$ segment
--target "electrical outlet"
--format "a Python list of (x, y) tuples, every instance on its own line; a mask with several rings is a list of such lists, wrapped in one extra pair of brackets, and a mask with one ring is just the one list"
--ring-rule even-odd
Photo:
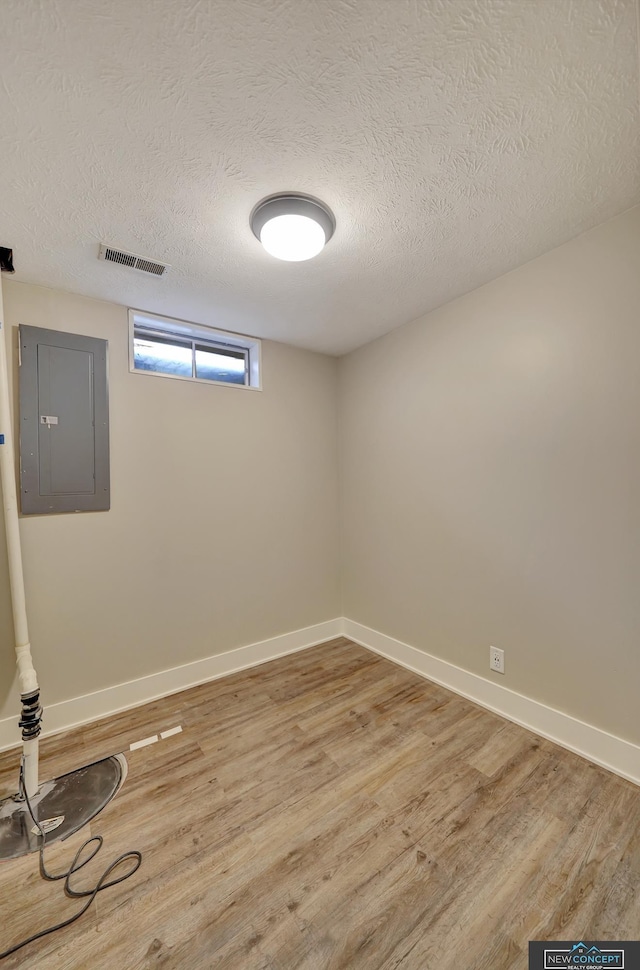
[(490, 668), (493, 672), (497, 672), (503, 674), (505, 673), (505, 659), (504, 650), (490, 645)]

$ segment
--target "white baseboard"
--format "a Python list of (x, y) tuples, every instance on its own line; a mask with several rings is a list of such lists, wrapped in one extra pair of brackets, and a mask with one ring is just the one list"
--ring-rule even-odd
[(506, 718), (611, 771), (640, 786), (640, 747), (512, 690), (435, 657), (427, 653), (356, 622), (345, 618), (342, 629), (343, 635), (364, 647)]
[[(87, 723), (215, 679), (303, 650), (342, 635), (342, 618), (336, 618), (331, 620), (176, 667), (51, 705), (46, 705), (46, 688), (43, 697), (45, 708), (42, 736), (45, 737), (82, 724)], [(20, 745), (20, 735), (17, 716), (0, 720), (0, 751)]]
[[(313, 646), (343, 635), (364, 647), (556, 743), (640, 786), (640, 747), (548, 706), (347, 618), (336, 618), (331, 620), (94, 692), (50, 705), (46, 705), (42, 736), (48, 736), (143, 704)], [(16, 716), (0, 720), (0, 751), (18, 746), (21, 740)]]

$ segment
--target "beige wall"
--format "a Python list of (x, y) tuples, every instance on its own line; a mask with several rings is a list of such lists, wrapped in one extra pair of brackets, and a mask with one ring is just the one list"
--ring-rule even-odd
[[(337, 525), (337, 360), (272, 342), (263, 342), (263, 392), (255, 392), (131, 374), (128, 369), (127, 308), (3, 279), (6, 324), (14, 329), (20, 323), (81, 333), (109, 339), (112, 488), (112, 510), (107, 513), (24, 517), (21, 521), (33, 655), (48, 704), (330, 619), (340, 614)], [(0, 544), (0, 718), (18, 710), (3, 532)]]
[[(640, 681), (640, 209), (636, 208), (558, 249), (340, 360), (344, 613), (348, 617), (632, 741), (639, 743), (638, 688)], [(487, 668), (490, 643), (506, 650), (506, 676), (491, 674)]]

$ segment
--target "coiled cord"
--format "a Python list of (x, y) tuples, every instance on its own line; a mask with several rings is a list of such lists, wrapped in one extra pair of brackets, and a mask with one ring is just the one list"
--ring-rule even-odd
[[(27, 945), (75, 922), (87, 912), (98, 892), (121, 883), (132, 876), (139, 868), (142, 862), (142, 853), (136, 850), (125, 852), (113, 861), (104, 871), (92, 889), (82, 890), (73, 889), (70, 883), (71, 877), (89, 863), (98, 854), (104, 842), (103, 836), (95, 836), (85, 841), (76, 854), (69, 868), (60, 874), (52, 874), (47, 870), (44, 859), (46, 834), (35, 816), (26, 790), (24, 778), (24, 757), (21, 762), (20, 775), (20, 791), (25, 800), (30, 815), (38, 830), (41, 841), (39, 849), (39, 863), (40, 875), (44, 880), (53, 882), (63, 880), (65, 894), (71, 898), (87, 898), (86, 902), (78, 912), (70, 918), (38, 932), (0, 953), (0, 959), (7, 957)], [(128, 871), (114, 879), (108, 879), (116, 868), (129, 860), (133, 860), (133, 867)], [(82, 853), (93, 843), (97, 843), (85, 859), (81, 861)]]

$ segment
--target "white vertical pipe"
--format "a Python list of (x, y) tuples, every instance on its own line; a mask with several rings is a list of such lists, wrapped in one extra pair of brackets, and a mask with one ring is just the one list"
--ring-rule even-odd
[(37, 738), (23, 741), (24, 777), (24, 783), (27, 794), (29, 798), (35, 797), (39, 790), (39, 738)]
[[(4, 323), (1, 275), (0, 278), (0, 436), (4, 436), (4, 444), (0, 444), (0, 480), (2, 492), (14, 629), (18, 671), (22, 695), (38, 691), (38, 681), (32, 661), (28, 628), (18, 511), (12, 423), (9, 387), (8, 348), (8, 330)], [(25, 774), (25, 786), (30, 797), (38, 792), (38, 738), (24, 742)]]

